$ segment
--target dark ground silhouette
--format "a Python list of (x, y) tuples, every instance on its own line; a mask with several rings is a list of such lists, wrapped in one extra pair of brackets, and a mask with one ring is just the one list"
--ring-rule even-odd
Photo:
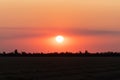
[(18, 52), (18, 50), (16, 49), (12, 52), (7, 52), (9, 53), (4, 52), (0, 53), (0, 57), (11, 57), (9, 56), (15, 57), (13, 56), (18, 57), (120, 57), (120, 52), (114, 52), (110, 51), (106, 52), (100, 52), (92, 53), (86, 50), (84, 51), (86, 52), (82, 52), (80, 51), (75, 53), (71, 52), (56, 52), (42, 53), (44, 52), (38, 53), (32, 53), (22, 52)]
[(103, 52), (91, 53), (88, 51), (81, 52), (81, 51), (76, 53), (68, 52), (63, 52), (57, 53), (59, 52), (47, 53), (33, 53), (19, 52), (17, 49), (12, 52), (2, 52), (0, 55), (0, 80), (120, 80), (120, 53), (118, 52)]

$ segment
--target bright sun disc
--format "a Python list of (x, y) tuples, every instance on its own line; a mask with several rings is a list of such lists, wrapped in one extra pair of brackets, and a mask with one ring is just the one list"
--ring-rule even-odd
[(64, 37), (59, 35), (59, 36), (56, 37), (56, 42), (61, 43), (64, 41)]

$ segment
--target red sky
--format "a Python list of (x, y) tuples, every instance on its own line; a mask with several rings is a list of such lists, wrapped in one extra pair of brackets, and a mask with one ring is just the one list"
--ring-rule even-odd
[[(118, 0), (0, 0), (0, 47), (0, 51), (11, 51), (17, 48), (17, 49), (21, 51), (22, 50), (30, 52), (40, 52), (65, 51), (72, 51), (76, 52), (80, 50), (82, 51), (87, 50), (92, 51), (90, 52), (103, 51), (119, 51), (120, 45), (119, 41), (120, 41), (120, 11), (120, 1)], [(63, 35), (65, 38), (65, 42), (61, 44), (57, 44), (55, 41), (55, 37), (58, 35)]]

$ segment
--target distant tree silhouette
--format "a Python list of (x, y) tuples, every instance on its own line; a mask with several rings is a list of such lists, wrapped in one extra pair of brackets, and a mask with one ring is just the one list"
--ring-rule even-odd
[(90, 54), (86, 49), (84, 54), (86, 55), (84, 56), (88, 56)]
[(82, 54), (81, 50), (80, 52), (79, 50), (79, 54)]
[(22, 55), (27, 55), (27, 53), (26, 52), (22, 52), (21, 51)]
[(17, 49), (15, 49), (14, 54), (18, 55), (19, 54)]
[(7, 53), (4, 51), (3, 54), (4, 55)]

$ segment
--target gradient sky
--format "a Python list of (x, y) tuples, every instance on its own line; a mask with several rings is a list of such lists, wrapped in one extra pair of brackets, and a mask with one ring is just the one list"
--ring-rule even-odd
[[(0, 0), (0, 51), (12, 51), (15, 49), (21, 50), (29, 52), (40, 52), (65, 51), (75, 51), (73, 52), (88, 50), (92, 52), (101, 51), (120, 51), (120, 0)], [(65, 38), (65, 42), (62, 44), (57, 44), (54, 39), (56, 35), (63, 35)]]

